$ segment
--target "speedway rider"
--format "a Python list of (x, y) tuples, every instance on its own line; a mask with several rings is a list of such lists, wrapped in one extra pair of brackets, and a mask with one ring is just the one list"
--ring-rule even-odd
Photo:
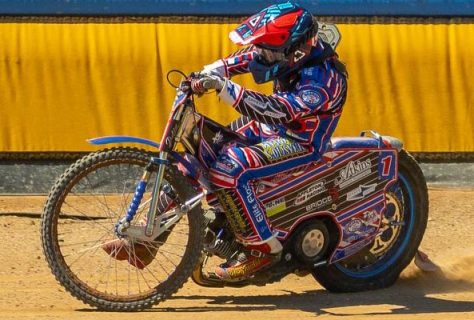
[[(254, 180), (265, 176), (274, 175), (318, 160), (325, 151), (330, 138), (336, 127), (346, 98), (347, 86), (347, 71), (331, 47), (317, 37), (318, 23), (308, 11), (291, 2), (271, 6), (250, 17), (228, 35), (234, 43), (247, 47), (204, 68), (192, 83), (193, 92), (201, 93), (211, 88), (216, 90), (220, 99), (234, 107), (242, 116), (230, 125), (233, 130), (256, 142), (249, 146), (235, 146), (223, 150), (211, 169), (211, 182), (217, 186), (225, 188), (226, 197), (219, 197), (221, 205), (230, 210), (229, 201), (242, 208), (240, 212), (247, 228), (235, 231), (239, 240), (247, 250), (215, 269), (216, 276), (229, 281), (243, 279), (268, 266), (278, 260), (282, 247), (271, 227), (265, 213), (265, 209), (256, 196)], [(256, 83), (274, 82), (274, 94), (267, 95), (246, 89), (229, 79), (234, 76), (250, 71)]]
[[(270, 6), (250, 17), (228, 35), (234, 43), (247, 47), (204, 68), (190, 83), (194, 93), (202, 93), (209, 89), (216, 89), (220, 98), (235, 108), (242, 116), (230, 125), (231, 129), (247, 137), (248, 145), (234, 145), (223, 149), (210, 171), (211, 182), (224, 190), (217, 193), (219, 203), (225, 210), (228, 219), (238, 239), (245, 249), (230, 260), (216, 268), (215, 274), (223, 280), (233, 281), (247, 278), (263, 268), (271, 265), (279, 259), (283, 247), (270, 226), (263, 206), (256, 196), (254, 181), (259, 178), (277, 175), (318, 160), (325, 151), (330, 138), (335, 129), (341, 114), (347, 91), (346, 70), (329, 44), (318, 38), (318, 23), (308, 11), (291, 2)], [(103, 249), (117, 260), (124, 260), (141, 269), (153, 261), (157, 249), (138, 244), (132, 250), (122, 238), (103, 245)], [(230, 80), (233, 75), (251, 72), (256, 83), (274, 82), (274, 94), (267, 95), (246, 89)], [(213, 206), (217, 203), (209, 199), (209, 204)], [(130, 258), (130, 252), (134, 252), (135, 258)]]

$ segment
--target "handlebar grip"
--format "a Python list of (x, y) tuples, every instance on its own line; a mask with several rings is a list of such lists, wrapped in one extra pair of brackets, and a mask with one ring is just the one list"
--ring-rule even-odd
[(213, 80), (207, 80), (207, 79), (202, 81), (202, 85), (206, 90), (214, 88)]

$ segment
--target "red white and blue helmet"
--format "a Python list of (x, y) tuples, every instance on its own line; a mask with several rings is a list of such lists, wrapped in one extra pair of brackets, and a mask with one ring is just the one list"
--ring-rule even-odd
[(304, 44), (315, 37), (317, 33), (317, 23), (310, 12), (296, 4), (290, 1), (284, 3), (272, 5), (264, 9), (258, 13), (248, 18), (229, 34), (230, 39), (236, 44), (244, 46), (247, 45), (254, 45), (255, 47), (269, 50), (283, 54), (284, 59), (269, 64), (261, 57), (257, 56), (249, 65), (249, 69), (257, 83), (261, 83), (278, 78), (285, 75), (298, 68), (305, 59), (293, 59), (294, 52)]

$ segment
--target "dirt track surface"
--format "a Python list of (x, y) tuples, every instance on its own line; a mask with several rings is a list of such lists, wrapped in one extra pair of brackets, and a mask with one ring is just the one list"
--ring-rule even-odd
[(309, 276), (305, 277), (289, 276), (278, 283), (262, 287), (250, 287), (239, 289), (215, 289), (201, 288), (190, 281), (172, 298), (140, 314), (99, 312), (73, 298), (55, 281), (43, 257), (39, 234), (40, 214), (46, 197), (0, 196), (0, 255), (1, 259), (0, 276), (0, 319), (117, 319), (227, 319), (306, 319), (310, 318), (333, 319), (422, 319), (474, 319), (474, 191), (466, 189), (430, 189), (430, 216), (426, 233), (421, 247), (443, 270), (437, 273), (422, 273), (412, 264), (403, 273), (399, 281), (391, 288), (376, 291), (353, 294), (332, 294), (325, 291)]

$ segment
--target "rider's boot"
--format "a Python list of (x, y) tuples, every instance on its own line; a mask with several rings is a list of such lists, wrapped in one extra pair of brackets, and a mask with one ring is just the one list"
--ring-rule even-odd
[(151, 242), (147, 243), (131, 243), (125, 239), (120, 239), (116, 239), (102, 245), (102, 249), (113, 258), (120, 261), (127, 260), (129, 264), (134, 266), (139, 269), (143, 269), (151, 263), (154, 259), (156, 255), (158, 249), (156, 245)]
[[(139, 269), (143, 269), (153, 261), (157, 253), (160, 246), (165, 243), (174, 226), (174, 225), (165, 231), (153, 241), (142, 241), (138, 242), (120, 238), (107, 242), (102, 245), (102, 249), (113, 258), (120, 261), (125, 261)], [(167, 198), (167, 195), (163, 193), (160, 197), (158, 212), (165, 212), (175, 207), (173, 202)], [(142, 217), (138, 222), (138, 225), (145, 226), (147, 222), (146, 217)]]
[(246, 245), (244, 251), (237, 254), (234, 258), (219, 266), (215, 270), (215, 274), (220, 278), (227, 281), (239, 281), (248, 278), (258, 271), (273, 264), (279, 260), (281, 252), (283, 248), (279, 240), (274, 235), (269, 239), (268, 239), (262, 243)]

